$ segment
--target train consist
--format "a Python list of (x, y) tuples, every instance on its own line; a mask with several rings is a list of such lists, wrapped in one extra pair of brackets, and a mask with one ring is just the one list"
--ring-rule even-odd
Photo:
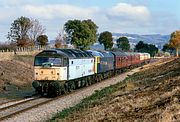
[(148, 62), (151, 56), (147, 53), (119, 52), (121, 51), (112, 52), (114, 51), (92, 51), (94, 50), (83, 51), (76, 49), (51, 49), (49, 50), (45, 50), (35, 56), (34, 65), (34, 80), (32, 84), (36, 91), (42, 95), (46, 94), (50, 96), (55, 96), (69, 92), (78, 88), (84, 87), (100, 81), (107, 78), (111, 77), (123, 71), (123, 70), (142, 65)]

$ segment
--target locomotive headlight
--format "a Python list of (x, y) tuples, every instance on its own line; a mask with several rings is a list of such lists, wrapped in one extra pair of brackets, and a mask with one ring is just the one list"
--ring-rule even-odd
[(51, 71), (51, 74), (53, 74), (53, 71)]
[(36, 77), (38, 74), (38, 72), (36, 72), (35, 75)]

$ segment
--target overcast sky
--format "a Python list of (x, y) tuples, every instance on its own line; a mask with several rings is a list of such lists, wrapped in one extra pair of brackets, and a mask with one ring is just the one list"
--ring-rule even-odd
[(38, 19), (42, 25), (46, 27), (46, 33), (51, 41), (57, 36), (57, 33), (61, 31), (64, 24), (67, 20), (72, 19), (91, 19), (97, 24), (99, 33), (107, 30), (112, 32), (142, 34), (169, 34), (174, 31), (180, 29), (180, 0), (0, 0), (0, 41), (7, 41), (6, 36), (10, 28), (12, 22), (19, 17), (24, 16), (31, 18)]

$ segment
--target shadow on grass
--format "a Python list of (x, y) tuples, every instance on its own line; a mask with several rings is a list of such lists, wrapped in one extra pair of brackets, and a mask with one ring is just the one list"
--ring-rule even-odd
[(12, 84), (5, 84), (4, 88), (6, 89), (0, 92), (0, 99), (13, 99), (26, 98), (31, 96), (36, 93), (35, 92), (35, 91), (32, 86), (22, 87), (20, 88)]

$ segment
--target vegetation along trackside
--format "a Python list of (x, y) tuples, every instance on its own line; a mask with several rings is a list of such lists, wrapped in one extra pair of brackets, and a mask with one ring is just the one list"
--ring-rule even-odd
[(180, 106), (179, 105), (179, 92), (180, 94), (179, 85), (180, 63), (180, 59), (175, 59), (165, 63), (159, 63), (161, 64), (156, 66), (142, 69), (141, 71), (132, 75), (128, 77), (123, 81), (115, 85), (110, 86), (102, 90), (97, 92), (81, 101), (81, 102), (73, 107), (65, 109), (61, 112), (57, 113), (50, 121), (90, 121), (88, 120), (95, 121), (127, 121), (131, 120), (136, 121), (134, 120), (141, 121), (147, 121), (151, 120), (156, 121), (162, 121), (169, 120), (167, 121), (175, 120), (179, 120), (178, 118), (179, 114), (178, 114)]

